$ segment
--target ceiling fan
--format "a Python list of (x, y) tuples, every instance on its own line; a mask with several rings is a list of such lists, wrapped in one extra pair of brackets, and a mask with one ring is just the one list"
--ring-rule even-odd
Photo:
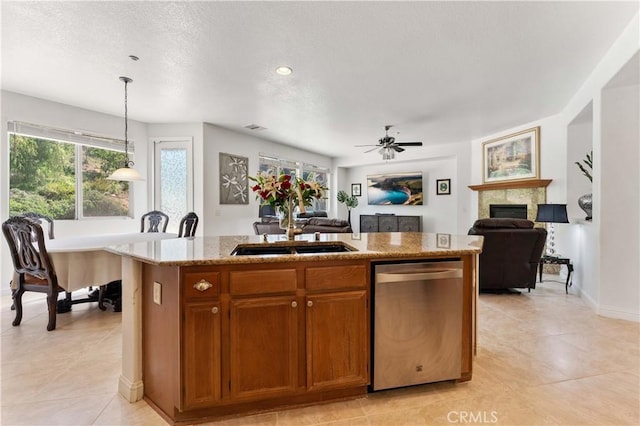
[(402, 146), (422, 146), (422, 142), (396, 142), (394, 137), (387, 134), (392, 125), (385, 125), (385, 136), (379, 139), (378, 144), (374, 145), (354, 145), (357, 147), (364, 147), (371, 146), (375, 147), (364, 152), (366, 153), (371, 152), (379, 148), (379, 153), (382, 154), (383, 160), (390, 160), (395, 158), (395, 152), (402, 152), (405, 150)]

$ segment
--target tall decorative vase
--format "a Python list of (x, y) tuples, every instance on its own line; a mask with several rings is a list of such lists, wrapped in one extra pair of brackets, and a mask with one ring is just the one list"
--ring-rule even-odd
[(289, 240), (294, 240), (295, 235), (301, 231), (295, 228), (295, 216), (294, 212), (295, 206), (294, 197), (288, 197), (284, 205), (277, 207), (278, 212), (277, 212), (279, 219), (279, 227), (285, 230), (286, 235)]
[(585, 219), (588, 220), (592, 220), (592, 194), (587, 194), (580, 197), (579, 196), (578, 202), (579, 206), (587, 215)]

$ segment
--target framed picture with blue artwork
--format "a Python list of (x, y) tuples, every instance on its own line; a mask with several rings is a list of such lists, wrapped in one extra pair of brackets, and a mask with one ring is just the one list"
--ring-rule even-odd
[(451, 193), (451, 179), (439, 179), (437, 180), (436, 181), (436, 194), (439, 195), (450, 195)]
[(367, 199), (369, 205), (423, 205), (423, 197), (422, 176), (422, 172), (410, 172), (408, 173), (393, 173), (381, 175), (371, 175), (367, 176)]

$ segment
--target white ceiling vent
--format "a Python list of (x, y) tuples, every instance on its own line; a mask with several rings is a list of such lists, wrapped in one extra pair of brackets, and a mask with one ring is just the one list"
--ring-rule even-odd
[(258, 125), (256, 124), (251, 124), (244, 126), (244, 127), (248, 129), (257, 131), (260, 130), (264, 130), (267, 128)]

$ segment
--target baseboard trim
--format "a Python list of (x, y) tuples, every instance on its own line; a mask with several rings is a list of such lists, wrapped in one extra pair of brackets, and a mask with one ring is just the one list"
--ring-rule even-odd
[(600, 306), (596, 309), (596, 313), (599, 315), (610, 318), (619, 319), (640, 323), (640, 312), (625, 311), (612, 307), (604, 306)]
[(119, 393), (128, 401), (132, 403), (136, 402), (142, 399), (144, 395), (143, 388), (143, 381), (138, 381), (134, 383), (129, 380), (125, 377), (121, 375), (119, 379), (118, 388)]

